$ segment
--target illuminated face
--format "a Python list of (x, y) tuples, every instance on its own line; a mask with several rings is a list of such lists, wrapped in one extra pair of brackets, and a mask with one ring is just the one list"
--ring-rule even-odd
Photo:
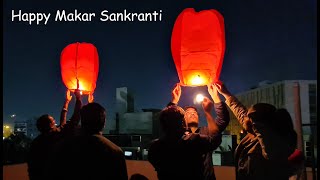
[(184, 115), (187, 124), (193, 123), (197, 123), (198, 125), (199, 121), (199, 117), (197, 111), (193, 108), (187, 108), (185, 112), (185, 117)]
[(49, 116), (48, 119), (50, 119), (50, 127), (51, 129), (55, 129), (56, 128), (55, 123), (56, 125), (55, 119), (51, 116)]

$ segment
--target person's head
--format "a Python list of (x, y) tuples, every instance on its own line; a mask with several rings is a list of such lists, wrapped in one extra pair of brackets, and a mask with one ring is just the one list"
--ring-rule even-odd
[(80, 114), (81, 118), (81, 126), (84, 131), (91, 133), (98, 133), (102, 131), (105, 125), (106, 117), (106, 111), (100, 104), (96, 103), (89, 103), (81, 108)]
[(199, 121), (199, 115), (196, 107), (192, 106), (188, 106), (184, 108), (185, 112), (185, 116), (184, 117), (186, 122), (188, 126), (189, 128), (189, 126), (193, 126), (198, 127)]
[(286, 109), (282, 108), (278, 109), (277, 109), (275, 113), (275, 118), (273, 124), (278, 127), (281, 131), (282, 132), (286, 132), (290, 131), (294, 129), (293, 122), (290, 114)]
[(183, 109), (181, 107), (174, 105), (164, 108), (160, 113), (160, 114), (159, 118), (162, 129), (167, 135), (180, 135), (184, 133), (186, 125), (184, 118), (185, 113)]
[(55, 124), (55, 119), (51, 116), (47, 114), (45, 114), (41, 116), (37, 119), (37, 121), (36, 125), (38, 130), (42, 133), (46, 133), (54, 130), (57, 128)]
[(297, 143), (297, 135), (294, 129), (294, 127), (292, 119), (289, 112), (285, 109), (283, 108), (279, 108), (281, 109), (277, 109), (275, 113), (275, 117), (272, 122), (273, 129), (275, 132), (283, 137), (287, 137), (288, 139), (287, 141), (291, 147), (296, 147)]
[(248, 119), (245, 119), (244, 126), (245, 130), (249, 131), (252, 130), (252, 123), (256, 123), (261, 125), (270, 126), (272, 123), (272, 119), (274, 118), (274, 114), (277, 109), (272, 105), (271, 104), (263, 103), (257, 103), (249, 108), (247, 113)]

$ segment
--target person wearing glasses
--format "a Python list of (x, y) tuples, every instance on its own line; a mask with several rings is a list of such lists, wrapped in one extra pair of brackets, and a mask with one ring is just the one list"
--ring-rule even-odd
[[(190, 179), (203, 180), (207, 179), (203, 173), (203, 155), (217, 148), (221, 142), (221, 136), (210, 133), (210, 135), (204, 135), (197, 133), (192, 133), (186, 132), (185, 112), (180, 106), (174, 105), (170, 105), (161, 110), (159, 118), (161, 127), (164, 133), (161, 137), (152, 141), (148, 153), (148, 160), (154, 167), (159, 180), (178, 179), (182, 179), (186, 180)], [(209, 101), (205, 101), (201, 104), (207, 108), (211, 106)]]
[[(197, 108), (193, 106), (188, 106), (184, 108), (185, 112), (184, 116), (187, 126), (187, 131), (191, 133), (198, 133), (203, 135), (207, 135), (214, 134), (222, 139), (222, 133), (225, 129), (229, 123), (230, 119), (229, 113), (226, 104), (222, 102), (219, 96), (218, 92), (211, 83), (208, 87), (208, 91), (214, 103), (211, 102), (207, 97), (204, 97), (203, 102), (210, 102), (208, 106), (202, 106), (203, 108), (207, 123), (207, 126), (199, 127), (199, 116)], [(202, 160), (204, 167), (203, 172), (205, 179), (212, 180), (216, 179), (214, 171), (214, 168), (212, 160), (212, 154), (213, 150), (206, 153), (202, 155)], [(177, 105), (180, 99), (181, 93), (181, 87), (177, 83), (172, 92), (172, 101), (167, 105)], [(215, 110), (216, 116), (215, 118), (212, 117), (211, 112), (212, 108)]]

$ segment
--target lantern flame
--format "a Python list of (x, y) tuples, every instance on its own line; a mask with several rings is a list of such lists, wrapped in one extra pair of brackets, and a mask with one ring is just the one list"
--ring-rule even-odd
[(204, 84), (204, 82), (203, 78), (199, 75), (196, 76), (191, 79), (192, 86), (193, 85), (200, 85)]

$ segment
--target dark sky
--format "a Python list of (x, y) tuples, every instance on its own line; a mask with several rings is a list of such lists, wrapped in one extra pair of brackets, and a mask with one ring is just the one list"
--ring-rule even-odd
[[(4, 121), (8, 120), (9, 115), (14, 113), (21, 120), (47, 113), (52, 114), (57, 120), (64, 100), (65, 87), (62, 81), (60, 71), (60, 54), (63, 48), (69, 44), (77, 42), (88, 42), (94, 44), (98, 49), (100, 64), (99, 75), (95, 92), (95, 101), (103, 105), (111, 115), (114, 113), (116, 88), (125, 86), (133, 91), (135, 102), (135, 109), (139, 111), (143, 108), (162, 108), (170, 101), (172, 88), (179, 80), (171, 54), (170, 45), (171, 34), (175, 19), (183, 9), (191, 7), (197, 10), (216, 9), (225, 17), (226, 50), (220, 78), (234, 94), (244, 91), (264, 80), (278, 81), (283, 80), (302, 79), (307, 80), (316, 79), (316, 31), (316, 0), (310, 0), (276, 0), (260, 1), (250, 0), (242, 1), (234, 0), (188, 1), (156, 0), (150, 1), (144, 0), (134, 1), (130, 0), (104, 1), (95, 2), (87, 1), (31, 1), (5, 0), (4, 5), (3, 28), (4, 32), (3, 81), (3, 101)], [(30, 25), (26, 22), (11, 21), (11, 10), (37, 13), (50, 12), (54, 17), (55, 11), (64, 9), (71, 13), (75, 8), (80, 12), (95, 12), (98, 16), (103, 9), (112, 12), (121, 12), (125, 9), (134, 12), (149, 12), (162, 10), (162, 22), (101, 22), (97, 16), (92, 22), (55, 22), (52, 16), (47, 25)], [(182, 88), (181, 105), (192, 104), (194, 95), (198, 92), (207, 93), (206, 87)], [(73, 107), (74, 100), (69, 107)]]

